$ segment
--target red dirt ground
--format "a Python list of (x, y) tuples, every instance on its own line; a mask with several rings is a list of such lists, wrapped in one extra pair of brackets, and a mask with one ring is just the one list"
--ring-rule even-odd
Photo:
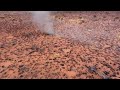
[(52, 14), (51, 16), (54, 20), (55, 35), (49, 35), (40, 33), (40, 32), (36, 25), (32, 22), (31, 18), (31, 14), (27, 12), (0, 12), (0, 78), (3, 79), (119, 79), (120, 77), (120, 23), (119, 25), (120, 19), (120, 12), (64, 12)]

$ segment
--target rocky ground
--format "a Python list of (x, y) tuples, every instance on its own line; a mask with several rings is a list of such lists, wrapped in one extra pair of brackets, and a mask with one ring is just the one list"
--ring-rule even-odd
[(37, 27), (32, 21), (31, 13), (27, 12), (22, 12), (0, 12), (0, 78), (3, 79), (119, 79), (120, 77), (120, 23), (119, 25), (120, 19), (120, 12), (94, 12), (96, 11), (91, 12), (87, 12), (83, 11), (79, 12), (59, 12), (50, 14), (54, 21), (54, 25), (55, 35), (49, 35), (41, 33)]

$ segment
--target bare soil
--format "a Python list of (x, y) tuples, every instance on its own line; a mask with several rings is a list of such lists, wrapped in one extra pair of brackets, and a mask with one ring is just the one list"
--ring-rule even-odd
[(31, 13), (27, 12), (0, 12), (0, 78), (3, 79), (120, 79), (120, 12), (94, 12), (85, 12), (60, 12), (51, 14), (52, 19), (53, 17), (54, 23), (55, 35), (50, 35), (44, 34), (40, 32), (38, 27), (32, 22), (32, 18)]

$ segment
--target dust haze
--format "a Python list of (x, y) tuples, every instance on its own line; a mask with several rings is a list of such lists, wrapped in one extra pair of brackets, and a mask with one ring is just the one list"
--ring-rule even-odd
[(33, 19), (33, 20), (37, 25), (39, 28), (39, 29), (42, 33), (51, 34), (53, 35), (54, 33), (53, 25), (53, 21), (50, 16), (50, 13), (52, 12), (48, 11), (32, 11)]

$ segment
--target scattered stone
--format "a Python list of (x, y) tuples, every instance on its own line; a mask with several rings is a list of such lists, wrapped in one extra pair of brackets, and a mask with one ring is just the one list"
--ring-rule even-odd
[(92, 73), (97, 71), (96, 67), (95, 66), (87, 68), (90, 70), (88, 71)]

